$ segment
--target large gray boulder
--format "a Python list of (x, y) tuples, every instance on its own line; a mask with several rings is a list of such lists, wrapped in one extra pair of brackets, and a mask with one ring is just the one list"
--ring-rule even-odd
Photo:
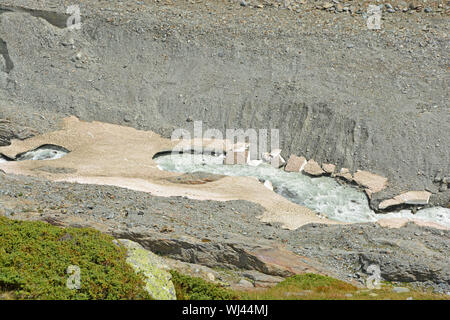
[(166, 267), (162, 259), (153, 253), (145, 249), (139, 244), (127, 239), (113, 240), (116, 245), (125, 247), (127, 251), (127, 263), (131, 265), (136, 272), (143, 272), (146, 279), (146, 284), (145, 289), (155, 300), (176, 300), (176, 294), (174, 286), (172, 282), (170, 273), (164, 270)]

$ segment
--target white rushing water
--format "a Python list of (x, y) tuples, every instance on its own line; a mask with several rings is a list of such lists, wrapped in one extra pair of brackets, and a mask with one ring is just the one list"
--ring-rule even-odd
[(345, 222), (372, 222), (382, 218), (412, 218), (435, 222), (450, 227), (450, 209), (438, 207), (423, 209), (414, 214), (409, 210), (405, 210), (383, 214), (376, 214), (369, 206), (368, 201), (364, 193), (357, 189), (347, 185), (341, 185), (332, 178), (328, 177), (312, 178), (303, 174), (276, 169), (268, 164), (262, 164), (258, 166), (242, 165), (223, 165), (223, 156), (215, 156), (184, 153), (162, 156), (155, 159), (160, 169), (167, 171), (190, 173), (199, 171), (230, 176), (252, 176), (264, 181), (271, 181), (275, 191), (291, 201), (309, 208), (326, 216), (330, 219)]
[(57, 148), (50, 146), (44, 146), (46, 147), (41, 147), (31, 151), (29, 151), (23, 154), (18, 157), (17, 161), (30, 160), (53, 160), (61, 158), (68, 154), (68, 151), (66, 151), (61, 148)]

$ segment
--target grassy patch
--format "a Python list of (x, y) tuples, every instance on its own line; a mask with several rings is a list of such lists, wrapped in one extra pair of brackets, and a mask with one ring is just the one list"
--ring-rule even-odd
[(213, 283), (208, 282), (200, 278), (192, 277), (180, 274), (176, 271), (171, 271), (172, 276), (172, 280), (174, 284), (176, 291), (178, 300), (238, 300), (239, 296), (232, 291), (221, 287)]
[(378, 290), (362, 290), (348, 283), (329, 277), (316, 274), (309, 274), (295, 275), (282, 281), (274, 287), (268, 289), (247, 291), (235, 291), (221, 287), (220, 285), (208, 282), (203, 279), (182, 275), (175, 271), (171, 271), (178, 299), (181, 300), (323, 300), (327, 299), (340, 300), (380, 300), (385, 299), (400, 300), (404, 300), (410, 297), (416, 300), (447, 299), (449, 297), (428, 292), (411, 289), (411, 292), (401, 294), (392, 292), (392, 287), (388, 285)]
[(347, 294), (352, 294), (357, 291), (356, 287), (348, 283), (329, 277), (316, 274), (306, 273), (308, 274), (295, 275), (281, 282), (274, 287), (265, 290), (246, 293), (242, 293), (243, 296), (248, 299), (263, 299), (275, 300), (298, 299), (336, 299), (344, 297)]
[[(142, 274), (137, 274), (126, 262), (125, 249), (114, 246), (112, 237), (91, 229), (61, 228), (41, 222), (28, 222), (11, 220), (0, 216), (0, 300), (5, 299), (151, 299), (144, 289), (144, 280)], [(410, 288), (410, 293), (393, 293), (391, 284), (385, 283), (380, 290), (367, 290), (359, 289), (350, 284), (330, 277), (314, 274), (296, 275), (286, 279), (272, 288), (248, 291), (235, 291), (201, 279), (180, 274), (176, 270), (171, 272), (178, 300), (241, 300), (252, 299), (256, 300), (319, 299), (376, 299), (399, 299), (404, 300), (411, 297), (416, 300), (450, 299), (446, 296)], [(67, 268), (71, 265), (79, 266), (81, 273), (81, 286), (79, 290), (67, 288)]]
[[(127, 263), (124, 249), (120, 249), (112, 243), (112, 237), (91, 229), (61, 228), (40, 222), (15, 221), (0, 216), (0, 297), (6, 299), (10, 298), (21, 299), (145, 299), (150, 298), (144, 288), (144, 281), (141, 275), (136, 274)], [(71, 265), (79, 266), (81, 273), (80, 289), (70, 289), (66, 286), (69, 275), (66, 269)]]
[(300, 275), (296, 275), (286, 279), (278, 284), (274, 287), (266, 290), (243, 293), (239, 295), (247, 299), (266, 300), (326, 300), (381, 300), (385, 299), (398, 300), (404, 300), (411, 297), (415, 300), (423, 300), (448, 299), (448, 297), (430, 292), (411, 289), (411, 291), (406, 293), (393, 293), (391, 285), (386, 285), (378, 289), (371, 290), (365, 289), (360, 289), (348, 283), (329, 277), (316, 274), (304, 274)]

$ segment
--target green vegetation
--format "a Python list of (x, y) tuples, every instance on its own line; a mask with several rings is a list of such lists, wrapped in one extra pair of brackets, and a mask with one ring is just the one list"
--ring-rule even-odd
[(239, 296), (232, 291), (221, 287), (215, 284), (206, 281), (200, 278), (192, 277), (180, 274), (176, 271), (171, 271), (172, 277), (172, 281), (174, 284), (176, 291), (178, 300), (238, 300)]
[[(145, 285), (143, 275), (135, 273), (130, 265), (126, 264), (126, 252), (112, 243), (112, 237), (91, 229), (62, 228), (39, 222), (15, 221), (0, 216), (0, 299), (150, 299), (149, 294), (143, 289)], [(176, 271), (170, 271), (178, 300), (244, 300), (248, 299), (263, 300), (312, 299), (397, 299), (404, 300), (411, 297), (416, 300), (421, 299), (449, 299), (446, 296), (410, 288), (411, 292), (401, 293), (393, 293), (391, 284), (385, 282), (380, 290), (359, 289), (348, 283), (329, 277), (316, 274), (296, 275), (286, 279), (272, 288), (247, 291), (235, 291), (205, 280), (181, 274)], [(71, 265), (79, 266), (81, 273), (81, 289), (70, 289), (66, 286), (69, 275), (66, 269)]]
[(409, 292), (405, 293), (393, 293), (391, 285), (385, 285), (378, 289), (371, 290), (367, 289), (359, 289), (351, 284), (329, 277), (316, 274), (304, 274), (300, 275), (295, 275), (282, 281), (274, 287), (261, 291), (248, 292), (241, 295), (247, 299), (266, 300), (284, 300), (288, 299), (303, 300), (378, 300), (386, 299), (399, 300), (404, 300), (411, 297), (416, 300), (422, 299), (446, 299), (445, 296), (413, 289)]
[(266, 289), (247, 291), (235, 291), (223, 288), (220, 285), (211, 283), (199, 278), (182, 275), (175, 271), (171, 271), (175, 288), (177, 292), (177, 299), (182, 300), (288, 300), (322, 300), (326, 299), (341, 300), (347, 299), (364, 300), (396, 299), (404, 300), (410, 297), (414, 299), (446, 299), (446, 296), (416, 290), (406, 293), (393, 293), (390, 284), (378, 290), (360, 290), (356, 287), (348, 283), (329, 277), (316, 274), (309, 274), (295, 275), (282, 281), (274, 287)]
[[(135, 273), (127, 263), (124, 249), (119, 248), (112, 243), (112, 237), (91, 229), (61, 228), (41, 222), (34, 222), (14, 221), (0, 216), (0, 298), (29, 299), (148, 299), (149, 295), (144, 289), (144, 281), (141, 275)], [(69, 276), (66, 269), (71, 265), (79, 266), (81, 273), (80, 289), (70, 289), (66, 286)]]

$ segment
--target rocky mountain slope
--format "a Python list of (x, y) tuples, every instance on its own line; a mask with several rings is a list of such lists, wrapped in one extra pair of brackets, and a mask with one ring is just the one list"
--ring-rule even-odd
[(431, 200), (440, 203), (448, 201), (450, 192), (440, 191), (433, 179), (449, 174), (449, 139), (448, 72), (448, 17), (446, 4), (433, 1), (425, 6), (435, 10), (427, 13), (419, 7), (390, 13), (384, 8), (382, 30), (367, 30), (364, 10), (366, 3), (355, 2), (359, 10), (337, 13), (320, 9), (321, 2), (298, 3), (300, 13), (270, 5), (257, 6), (223, 1), (206, 1), (194, 4), (182, 1), (160, 3), (147, 1), (102, 2), (80, 1), (82, 25), (81, 30), (68, 30), (64, 24), (69, 1), (22, 1), (1, 1), (0, 28), (3, 60), (1, 90), (2, 107), (0, 116), (44, 132), (61, 116), (75, 115), (87, 120), (98, 120), (147, 129), (169, 136), (175, 128), (193, 126), (185, 120), (202, 120), (205, 128), (276, 128), (281, 130), (281, 145), (284, 157), (292, 153), (354, 170), (364, 169), (390, 178), (388, 194), (397, 194), (401, 191), (431, 189), (436, 195)]
[[(192, 120), (202, 120), (204, 128), (280, 129), (280, 146), (286, 159), (292, 154), (355, 170), (366, 170), (388, 178), (388, 187), (379, 198), (387, 198), (409, 190), (427, 190), (433, 193), (429, 203), (449, 206), (450, 190), (441, 187), (442, 178), (450, 176), (450, 118), (448, 83), (448, 4), (443, 1), (393, 1), (382, 3), (382, 30), (367, 30), (367, 1), (149, 1), (66, 1), (0, 0), (0, 145), (7, 145), (12, 138), (24, 139), (36, 134), (54, 130), (58, 121), (72, 114), (83, 120), (108, 122), (156, 132), (168, 138), (177, 127), (192, 129)], [(62, 224), (84, 223), (120, 237), (138, 240), (152, 250), (172, 258), (213, 267), (239, 267), (282, 276), (291, 255), (297, 253), (306, 259), (295, 267), (336, 274), (341, 279), (358, 281), (368, 264), (375, 262), (384, 267), (383, 276), (392, 281), (431, 283), (436, 290), (449, 291), (448, 231), (412, 226), (391, 230), (372, 224), (348, 226), (306, 226), (293, 232), (262, 223), (254, 217), (262, 208), (250, 202), (203, 202), (186, 199), (167, 199), (118, 188), (51, 183), (32, 178), (2, 175), (0, 185), (1, 213), (5, 215), (33, 213), (32, 217)], [(261, 250), (281, 246), (290, 252), (274, 268), (261, 260)], [(82, 28), (73, 30), (66, 28), (67, 6), (80, 4)], [(131, 207), (126, 217), (123, 207)], [(69, 207), (58, 207), (68, 201)], [(193, 221), (183, 220), (187, 214)]]

